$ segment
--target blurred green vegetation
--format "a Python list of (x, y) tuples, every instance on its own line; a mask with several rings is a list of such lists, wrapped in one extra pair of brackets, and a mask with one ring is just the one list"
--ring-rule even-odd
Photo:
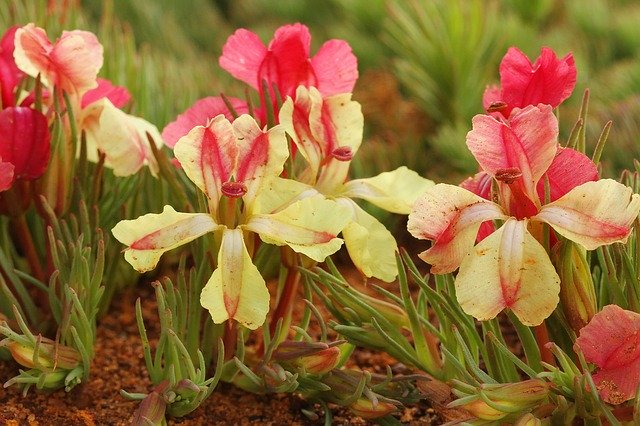
[[(253, 30), (267, 43), (278, 26), (299, 21), (309, 26), (312, 34), (312, 55), (330, 37), (348, 40), (359, 59), (360, 77), (354, 97), (364, 105), (367, 140), (359, 155), (358, 174), (370, 175), (406, 164), (432, 179), (456, 182), (477, 168), (464, 143), (472, 115), (482, 112), (481, 97), (486, 85), (498, 83), (498, 64), (509, 46), (516, 45), (534, 60), (543, 45), (552, 47), (561, 57), (572, 50), (578, 66), (578, 83), (573, 96), (561, 106), (561, 137), (565, 140), (576, 118), (583, 89), (592, 89), (588, 137), (593, 145), (605, 121), (615, 121), (603, 160), (608, 173), (631, 167), (631, 159), (640, 156), (638, 133), (640, 122), (640, 3), (632, 0), (452, 0), (277, 0), (40, 0), (28, 2), (10, 1), (0, 8), (2, 26), (33, 20), (47, 27), (53, 38), (61, 28), (84, 28), (97, 32), (105, 48), (105, 64), (102, 75), (128, 87), (135, 98), (132, 111), (162, 127), (199, 98), (222, 93), (243, 98), (245, 87), (218, 67), (217, 60), (227, 37), (239, 26)], [(67, 9), (63, 19), (46, 18), (46, 6)]]

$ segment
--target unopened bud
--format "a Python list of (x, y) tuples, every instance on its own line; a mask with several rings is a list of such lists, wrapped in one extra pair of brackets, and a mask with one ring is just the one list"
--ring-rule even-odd
[(158, 391), (154, 391), (147, 395), (147, 396), (140, 404), (134, 415), (132, 425), (137, 426), (161, 425), (165, 419), (166, 403), (162, 395)]
[(226, 182), (222, 184), (221, 189), (222, 194), (230, 198), (239, 198), (246, 194), (247, 189), (243, 182)]
[(595, 288), (586, 258), (586, 253), (574, 243), (569, 241), (564, 241), (560, 249), (554, 257), (554, 262), (561, 280), (560, 289), (560, 299), (563, 312), (573, 330), (577, 332), (587, 325), (597, 310)]
[(173, 390), (173, 391), (183, 399), (191, 400), (195, 398), (202, 390), (198, 385), (187, 379), (181, 379), (176, 385)]
[(514, 426), (540, 426), (542, 425), (542, 421), (534, 416), (533, 414), (529, 413), (527, 413), (518, 419), (514, 424)]
[(50, 368), (57, 367), (66, 370), (70, 370), (78, 366), (81, 360), (81, 356), (78, 351), (70, 347), (61, 344), (57, 344), (52, 340), (47, 338), (39, 337), (40, 340), (37, 359), (34, 359), (35, 349), (35, 345), (24, 345), (12, 340), (6, 339), (0, 342), (0, 346), (5, 346), (10, 352), (15, 361), (27, 368), (39, 368), (37, 367)]
[(332, 370), (339, 362), (341, 353), (339, 347), (333, 346), (310, 355), (298, 358), (297, 363), (300, 367), (304, 368), (306, 372), (313, 374), (320, 375), (324, 374)]
[(348, 408), (353, 412), (353, 413), (365, 419), (373, 419), (385, 416), (397, 410), (396, 406), (387, 402), (377, 402), (375, 405), (371, 400), (364, 398), (360, 398)]

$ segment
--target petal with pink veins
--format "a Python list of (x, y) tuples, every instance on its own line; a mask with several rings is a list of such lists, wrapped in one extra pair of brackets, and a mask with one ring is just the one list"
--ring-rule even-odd
[[(587, 182), (598, 180), (598, 174), (597, 167), (589, 157), (573, 149), (559, 147), (555, 157), (545, 175), (549, 179), (550, 197), (550, 201), (554, 201), (566, 194), (575, 187)], [(540, 199), (544, 201), (545, 193), (545, 178), (542, 178), (538, 183), (537, 189)]]
[[(236, 164), (237, 150), (236, 138), (231, 123), (223, 115), (219, 115), (210, 121), (207, 126), (198, 126), (194, 128), (185, 136), (178, 141), (174, 147), (174, 153), (189, 178), (216, 206), (222, 194), (221, 190), (222, 184), (229, 181)], [(211, 213), (215, 215), (216, 211)]]
[(80, 96), (89, 90), (97, 87), (97, 74), (103, 63), (103, 49), (95, 35), (89, 32), (77, 30), (63, 32), (61, 37), (53, 45), (48, 39), (45, 30), (32, 24), (29, 24), (17, 30), (14, 57), (19, 68), (26, 73), (34, 77), (40, 74), (43, 83), (50, 88), (56, 86), (71, 94), (76, 94)]
[(0, 111), (0, 158), (14, 166), (13, 173), (15, 179), (34, 180), (42, 176), (48, 165), (50, 157), (50, 142), (51, 136), (46, 117), (38, 111), (24, 107), (10, 107)]
[(163, 253), (185, 244), (207, 233), (212, 232), (219, 228), (210, 215), (201, 213), (178, 213), (172, 207), (167, 205), (160, 214), (147, 214), (132, 220), (122, 220), (112, 229), (112, 233), (117, 240), (128, 246), (124, 251), (126, 260), (139, 272), (145, 272), (154, 269)]
[(200, 297), (201, 305), (209, 311), (214, 323), (219, 324), (227, 320), (232, 319), (252, 330), (257, 328), (264, 323), (269, 307), (270, 296), (263, 277), (253, 263), (245, 245), (242, 229), (224, 229), (221, 246), (218, 252), (217, 267), (203, 289)]
[(505, 308), (510, 308), (523, 324), (531, 326), (538, 325), (552, 313), (559, 301), (560, 279), (546, 252), (539, 242), (527, 231), (527, 222), (510, 219), (495, 232), (481, 242), (467, 254), (461, 264), (455, 283), (457, 300), (465, 312), (482, 321), (492, 319)]
[(431, 248), (419, 254), (420, 258), (432, 265), (431, 273), (440, 274), (452, 272), (459, 267), (465, 255), (472, 250), (481, 222), (507, 218), (498, 205), (457, 186), (445, 184), (436, 184), (425, 192), (415, 203), (409, 216), (407, 228), (412, 235), (419, 239), (427, 239), (433, 242)]
[(229, 37), (222, 50), (222, 54), (219, 60), (219, 65), (233, 76), (238, 79), (248, 84), (255, 89), (259, 89), (258, 73), (267, 53), (267, 49), (258, 36), (254, 33), (245, 29), (237, 29), (233, 35)]
[[(482, 171), (471, 177), (468, 178), (459, 185), (461, 187), (468, 190), (481, 197), (488, 200), (492, 200), (492, 194), (491, 196), (493, 177), (487, 173)], [(494, 232), (495, 228), (492, 222), (485, 222), (481, 224), (476, 241), (479, 242)]]
[(576, 351), (581, 350), (587, 361), (595, 364), (599, 369), (593, 376), (594, 381), (600, 395), (604, 401), (613, 404), (620, 404), (635, 397), (637, 390), (640, 385), (640, 314), (625, 310), (616, 305), (607, 305), (600, 312), (596, 314), (586, 326), (580, 330), (580, 334), (574, 345)]
[(484, 171), (494, 176), (502, 170), (516, 169), (522, 173), (522, 182), (526, 196), (534, 203), (537, 199), (536, 186), (553, 161), (558, 148), (558, 122), (550, 106), (541, 104), (536, 107), (532, 106), (513, 112), (508, 122), (501, 122), (492, 117), (485, 115), (476, 115), (473, 119), (473, 129), (467, 134), (467, 145)]
[[(197, 126), (206, 126), (210, 120), (222, 113), (228, 121), (233, 121), (234, 117), (221, 97), (207, 97), (197, 101), (163, 129), (162, 136), (167, 146), (173, 148), (179, 139), (188, 134), (190, 130)], [(234, 98), (228, 98), (233, 108), (238, 115), (244, 114), (248, 112), (248, 108), (246, 102), (240, 99)]]
[(317, 81), (317, 87), (324, 97), (339, 94), (352, 92), (358, 77), (357, 59), (348, 43), (342, 40), (329, 40), (323, 44), (316, 54), (311, 60), (311, 64), (315, 73)]
[(251, 216), (246, 224), (241, 226), (245, 229), (257, 233), (265, 243), (281, 246), (287, 245), (297, 252), (305, 255), (320, 263), (328, 256), (336, 252), (342, 245), (343, 241), (336, 237), (352, 219), (348, 209), (320, 195), (316, 195), (295, 202), (274, 214), (255, 214)]
[(593, 250), (600, 246), (620, 242), (626, 242), (631, 230), (631, 225), (638, 216), (640, 209), (640, 195), (632, 193), (632, 189), (611, 179), (604, 179), (596, 182), (588, 182), (576, 187), (559, 199), (542, 207), (539, 213), (531, 219), (545, 222), (552, 226), (554, 230), (563, 236), (581, 245), (588, 250)]

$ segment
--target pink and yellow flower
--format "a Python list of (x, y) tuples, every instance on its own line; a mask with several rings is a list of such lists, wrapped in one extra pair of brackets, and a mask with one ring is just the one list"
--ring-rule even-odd
[[(439, 184), (428, 190), (416, 203), (409, 217), (408, 229), (416, 238), (432, 240), (432, 247), (420, 254), (421, 258), (432, 265), (431, 271), (438, 274), (452, 272), (459, 268), (455, 283), (457, 298), (464, 311), (482, 321), (493, 318), (507, 307), (526, 325), (539, 325), (557, 306), (560, 280), (542, 244), (542, 223), (548, 223), (556, 233), (577, 243), (590, 251), (602, 245), (626, 241), (640, 209), (640, 197), (629, 188), (613, 180), (590, 181), (577, 186), (548, 204), (544, 204), (538, 188), (541, 180), (558, 156), (563, 155), (558, 143), (558, 124), (551, 105), (540, 105), (513, 110), (507, 122), (485, 115), (479, 115), (473, 118), (473, 128), (467, 136), (467, 144), (485, 173), (496, 181), (498, 203), (485, 199), (461, 187)], [(480, 226), (486, 221), (500, 221), (504, 224), (474, 247)], [(580, 160), (575, 163), (562, 161), (570, 174), (582, 164)]]
[(483, 104), (485, 109), (490, 112), (497, 112), (508, 118), (514, 108), (524, 108), (530, 105), (547, 104), (555, 108), (571, 95), (576, 83), (577, 72), (573, 56), (570, 52), (563, 59), (558, 59), (554, 51), (546, 47), (542, 47), (540, 55), (533, 64), (519, 49), (512, 47), (507, 52), (500, 65), (500, 75), (501, 87), (488, 87), (485, 91), (483, 98)]
[(640, 384), (640, 314), (625, 310), (616, 305), (607, 305), (591, 319), (589, 323), (582, 329), (574, 347), (583, 352), (586, 360), (596, 365), (599, 369), (592, 377), (602, 399), (610, 404), (620, 404), (635, 397)]
[(242, 115), (232, 123), (220, 114), (205, 126), (197, 126), (177, 142), (174, 152), (188, 178), (207, 196), (209, 213), (178, 213), (169, 205), (159, 214), (148, 214), (133, 220), (121, 221), (112, 231), (116, 238), (128, 246), (125, 252), (125, 259), (140, 272), (153, 269), (164, 252), (185, 244), (207, 233), (213, 233), (221, 241), (216, 268), (201, 294), (201, 304), (210, 311), (213, 320), (218, 324), (232, 318), (253, 330), (263, 323), (269, 308), (269, 295), (264, 280), (252, 262), (253, 240), (251, 233), (258, 234), (264, 243), (287, 246), (316, 261), (322, 261), (341, 247), (343, 241), (336, 237), (349, 220), (344, 208), (318, 194), (300, 199), (289, 188), (288, 181), (278, 178), (288, 157), (288, 148), (284, 131), (279, 125), (264, 132), (250, 115)]

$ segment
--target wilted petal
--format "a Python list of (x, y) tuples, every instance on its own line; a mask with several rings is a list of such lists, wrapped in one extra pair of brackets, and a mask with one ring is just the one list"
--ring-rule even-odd
[(185, 136), (178, 141), (174, 147), (174, 153), (189, 178), (199, 188), (206, 194), (208, 198), (216, 203), (222, 195), (221, 190), (222, 184), (230, 180), (233, 171), (236, 163), (237, 153), (236, 137), (231, 124), (222, 114), (212, 119), (207, 126), (198, 126), (194, 128)]
[(588, 250), (592, 250), (600, 246), (617, 242), (625, 242), (631, 231), (631, 225), (637, 217), (640, 210), (640, 196), (632, 193), (632, 189), (610, 179), (606, 179), (595, 182), (588, 182), (575, 188), (559, 199), (542, 207), (540, 211), (533, 219), (543, 221), (549, 224), (561, 235), (583, 246)]
[[(162, 136), (167, 146), (173, 148), (179, 139), (188, 134), (190, 130), (197, 126), (207, 126), (210, 120), (219, 115), (223, 114), (227, 120), (232, 121), (234, 117), (221, 97), (207, 97), (197, 101), (189, 108), (163, 129)], [(228, 98), (228, 99), (236, 113), (240, 115), (248, 112), (248, 108), (246, 102), (240, 99), (234, 98)]]
[(554, 108), (570, 96), (575, 86), (577, 73), (574, 59), (571, 53), (559, 60), (552, 49), (545, 47), (541, 48), (541, 54), (532, 65), (529, 60), (519, 49), (511, 47), (500, 64), (500, 71), (503, 101), (507, 102), (508, 110), (504, 114), (509, 118), (509, 113), (514, 107), (523, 108), (529, 105), (547, 104)]
[(409, 231), (415, 238), (433, 240), (432, 247), (418, 255), (426, 262), (432, 265), (431, 272), (438, 274), (453, 272), (459, 266), (463, 258), (473, 247), (481, 223), (495, 219), (506, 218), (499, 206), (464, 189), (456, 186), (445, 184), (437, 184), (427, 190), (425, 194), (416, 201), (409, 216), (408, 225)]
[(274, 214), (257, 214), (251, 217), (243, 228), (258, 233), (264, 243), (279, 245), (287, 245), (297, 252), (305, 255), (319, 262), (324, 261), (326, 257), (336, 252), (341, 246), (343, 241), (336, 237), (351, 220), (351, 216), (349, 210), (333, 201), (326, 199), (320, 195), (303, 199), (294, 203)]
[(590, 323), (580, 330), (580, 334), (575, 343), (576, 350), (582, 350), (586, 360), (597, 365), (600, 369), (592, 376), (602, 398), (607, 402), (613, 404), (618, 404), (634, 398), (640, 383), (640, 314), (625, 310), (616, 305), (607, 305), (591, 319)]
[(50, 156), (50, 143), (51, 135), (49, 131), (46, 117), (38, 111), (24, 107), (11, 107), (0, 110), (0, 157), (2, 161), (13, 165), (13, 178), (19, 179), (33, 180), (39, 178), (46, 170)]
[[(587, 182), (598, 180), (598, 174), (597, 167), (589, 157), (573, 149), (559, 147), (555, 157), (545, 175), (549, 179), (550, 197), (549, 201), (554, 201), (566, 194), (575, 187)], [(540, 199), (544, 201), (545, 193), (545, 177), (539, 181), (537, 189)]]
[(317, 80), (317, 87), (320, 92), (325, 97), (338, 94), (352, 92), (358, 77), (357, 59), (348, 43), (342, 40), (329, 40), (323, 44), (315, 56), (310, 60)]
[(396, 254), (397, 250), (397, 244), (394, 238), (384, 225), (357, 205), (354, 201), (348, 198), (339, 198), (335, 200), (341, 205), (349, 208), (353, 219), (342, 231), (346, 247), (355, 266), (367, 277), (375, 277), (386, 282), (391, 282), (396, 278), (397, 274)]
[(137, 271), (142, 272), (154, 269), (163, 253), (187, 243), (209, 232), (216, 230), (218, 226), (210, 215), (201, 213), (178, 213), (172, 207), (167, 205), (160, 214), (147, 214), (132, 220), (122, 220), (112, 230), (114, 237), (122, 243), (128, 246), (125, 250), (125, 258)]
[(409, 214), (413, 205), (418, 197), (424, 193), (428, 188), (435, 186), (433, 182), (420, 176), (414, 171), (413, 171), (404, 166), (390, 172), (384, 172), (372, 178), (357, 179), (346, 182), (344, 186), (344, 191), (339, 195), (352, 198), (361, 198), (366, 200), (377, 206), (394, 213), (405, 214)]
[(457, 299), (464, 311), (480, 320), (490, 320), (505, 308), (510, 308), (523, 324), (531, 326), (538, 325), (552, 313), (559, 301), (560, 280), (545, 250), (526, 229), (527, 222), (509, 219), (504, 225), (470, 251), (462, 262), (455, 283)]
[(250, 203), (255, 196), (262, 177), (281, 175), (286, 160), (289, 154), (286, 136), (282, 127), (276, 126), (266, 131), (261, 130), (254, 118), (249, 115), (242, 115), (235, 120), (232, 125), (237, 145), (237, 160), (234, 172), (235, 181), (244, 183), (247, 188), (247, 194), (244, 199), (246, 203)]
[(97, 87), (88, 91), (83, 95), (81, 103), (81, 108), (85, 108), (92, 103), (97, 101), (103, 98), (107, 98), (115, 107), (120, 108), (129, 102), (131, 98), (131, 95), (125, 87), (113, 85), (108, 79), (97, 78)]
[(488, 115), (476, 115), (473, 119), (473, 130), (467, 134), (467, 145), (484, 171), (495, 177), (501, 170), (516, 169), (522, 173), (522, 181), (526, 195), (533, 201), (537, 200), (536, 186), (553, 161), (558, 147), (558, 121), (549, 105), (540, 105), (536, 107), (532, 106), (516, 111), (512, 114), (508, 123), (499, 121)]
[[(86, 132), (87, 144), (93, 155), (88, 155), (89, 160), (95, 158), (95, 148), (105, 154), (105, 166), (112, 169), (115, 176), (130, 176), (139, 171), (143, 166), (147, 165), (154, 176), (158, 174), (158, 166), (150, 146), (150, 142), (147, 135), (150, 135), (155, 144), (159, 147), (163, 141), (156, 127), (142, 118), (127, 114), (117, 108), (105, 97), (91, 104), (86, 110), (87, 114), (84, 124)], [(93, 110), (98, 118), (91, 116)]]
[(250, 329), (255, 329), (264, 323), (269, 307), (270, 296), (264, 280), (252, 261), (245, 246), (241, 229), (224, 229), (222, 243), (218, 255), (218, 266), (202, 291), (201, 296), (201, 305), (209, 311), (214, 322), (218, 324), (230, 319), (234, 319)]
[(4, 191), (8, 189), (12, 186), (14, 178), (14, 168), (13, 164), (7, 162), (3, 162), (0, 157), (0, 191)]
[(44, 84), (49, 87), (56, 86), (69, 93), (76, 93), (80, 95), (97, 86), (97, 74), (103, 64), (103, 49), (95, 35), (89, 32), (76, 30), (63, 32), (61, 37), (52, 45), (43, 29), (29, 24), (17, 30), (16, 36), (14, 57), (19, 68), (35, 78), (39, 73)]

